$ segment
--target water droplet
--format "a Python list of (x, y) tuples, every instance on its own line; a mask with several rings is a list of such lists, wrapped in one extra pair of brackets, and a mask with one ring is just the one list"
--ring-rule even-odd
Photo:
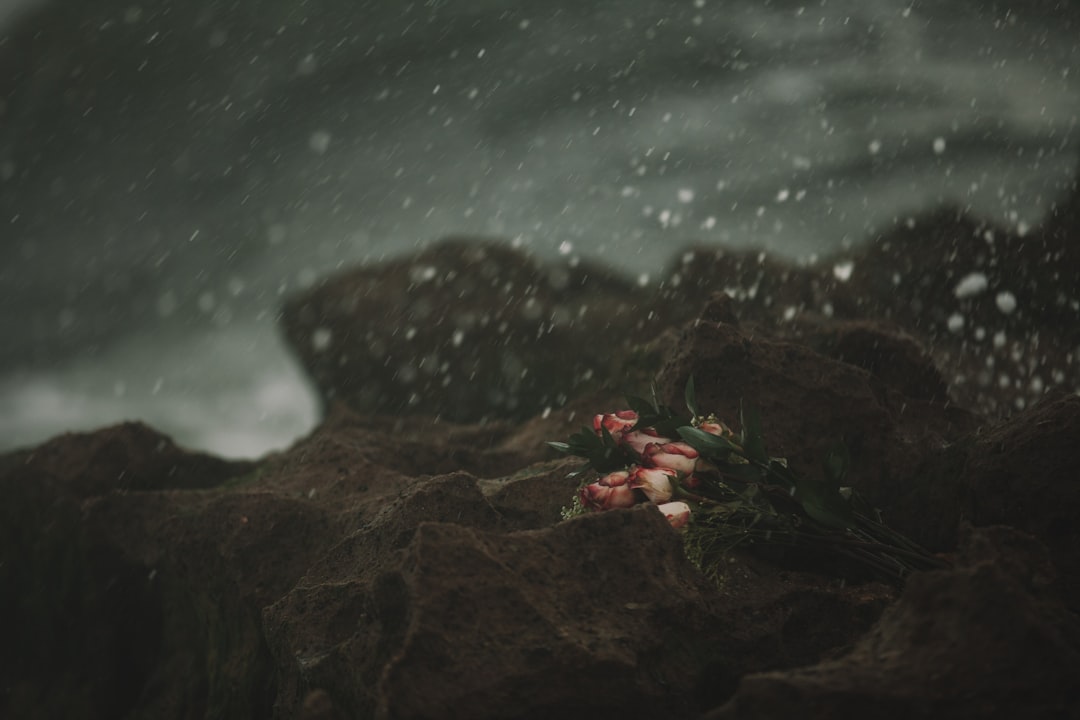
[(854, 267), (854, 262), (849, 260), (834, 264), (833, 274), (836, 279), (842, 282), (846, 282), (851, 278)]
[(319, 130), (310, 134), (308, 145), (310, 150), (320, 155), (325, 154), (329, 147), (331, 140), (331, 134), (324, 130)]
[(973, 297), (985, 291), (988, 286), (988, 280), (985, 274), (978, 272), (972, 272), (961, 279), (954, 289), (955, 298), (962, 299)]
[(320, 327), (313, 332), (311, 341), (314, 352), (322, 352), (329, 348), (332, 340), (332, 332), (330, 328)]

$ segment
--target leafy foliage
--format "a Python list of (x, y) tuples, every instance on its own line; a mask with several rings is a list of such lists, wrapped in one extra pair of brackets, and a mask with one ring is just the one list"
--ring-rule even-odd
[(625, 446), (618, 444), (606, 428), (601, 428), (600, 435), (585, 427), (569, 438), (567, 442), (548, 442), (549, 446), (560, 452), (585, 458), (588, 462), (573, 474), (578, 474), (589, 468), (605, 473), (620, 469), (636, 461), (635, 456)]
[[(689, 378), (684, 393), (690, 421), (658, 402), (654, 388), (651, 400), (629, 395), (626, 400), (638, 419), (631, 429), (650, 428), (663, 437), (678, 437), (700, 454), (692, 476), (675, 478), (672, 499), (686, 502), (693, 507), (692, 522), (685, 536), (687, 555), (709, 575), (715, 575), (725, 553), (744, 542), (805, 549), (822, 557), (846, 561), (845, 568), (852, 561), (880, 577), (900, 582), (912, 570), (940, 567), (945, 563), (883, 524), (863, 498), (846, 485), (851, 456), (843, 443), (837, 443), (823, 459), (821, 477), (795, 474), (784, 458), (768, 456), (759, 409), (748, 403), (740, 408), (741, 431), (736, 435), (714, 416), (703, 416), (698, 409), (693, 377)], [(586, 464), (575, 474), (591, 469), (604, 474), (643, 462), (643, 458), (601, 426), (599, 433), (585, 427), (564, 443), (548, 443), (558, 451), (586, 458)], [(588, 511), (577, 497), (572, 508), (564, 509), (564, 519)]]

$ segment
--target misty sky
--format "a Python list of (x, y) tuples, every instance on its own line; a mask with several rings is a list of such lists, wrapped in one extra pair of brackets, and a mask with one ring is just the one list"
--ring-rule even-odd
[(630, 274), (654, 277), (673, 253), (691, 243), (754, 247), (796, 257), (843, 250), (939, 203), (951, 202), (1024, 231), (1072, 179), (1076, 166), (1078, 21), (1052, 4), (914, 3), (891, 0), (514, 2), (69, 2), (0, 2), (0, 329), (9, 340), (0, 349), (0, 434), (10, 446), (126, 418), (144, 418), (187, 444), (247, 456), (283, 445), (317, 421), (318, 409), (307, 384), (279, 340), (274, 320), (283, 297), (336, 269), (413, 250), (448, 234), (504, 237), (544, 256), (579, 255), (597, 258)]

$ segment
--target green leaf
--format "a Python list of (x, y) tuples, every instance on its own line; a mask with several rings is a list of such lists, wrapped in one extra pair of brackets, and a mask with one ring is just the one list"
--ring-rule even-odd
[(813, 519), (829, 527), (840, 530), (846, 530), (854, 524), (854, 514), (850, 505), (840, 494), (839, 487), (828, 480), (822, 480), (808, 477), (798, 480), (794, 497), (800, 503), (807, 514)]
[(696, 450), (710, 459), (726, 459), (731, 452), (737, 450), (736, 446), (727, 439), (690, 426), (682, 426), (677, 429), (679, 436)]
[(674, 438), (678, 436), (679, 429), (687, 424), (686, 418), (667, 417), (665, 418), (655, 418), (650, 424), (661, 437), (670, 438)]
[(584, 428), (569, 438), (571, 445), (588, 448), (602, 445), (602, 439), (594, 433), (591, 428)]
[(559, 452), (567, 454), (571, 454), (571, 447), (568, 443), (562, 442), (547, 442), (547, 445)]
[(769, 477), (774, 484), (779, 484), (783, 487), (789, 490), (796, 487), (798, 480), (794, 473), (790, 469), (787, 465), (785, 460), (776, 458), (770, 458), (768, 465), (768, 473)]
[(724, 477), (737, 480), (743, 483), (756, 483), (761, 482), (764, 478), (764, 472), (760, 467), (750, 464), (737, 464), (729, 463), (720, 467), (720, 471)]
[(630, 408), (639, 415), (639, 418), (658, 414), (658, 410), (654, 406), (652, 402), (639, 396), (627, 395), (626, 400)]
[(742, 434), (743, 448), (748, 458), (766, 465), (769, 461), (765, 447), (759, 411), (754, 405), (740, 405), (740, 420), (742, 427)]
[(838, 488), (845, 483), (850, 462), (850, 455), (847, 446), (841, 442), (832, 447), (823, 461), (823, 470), (830, 483), (834, 485)]
[(655, 383), (650, 384), (650, 391), (652, 400), (652, 404), (658, 414), (663, 416), (665, 408), (661, 406), (659, 400)]
[(696, 406), (695, 386), (693, 375), (689, 375), (684, 392), (686, 406), (693, 417), (697, 417), (699, 413)]

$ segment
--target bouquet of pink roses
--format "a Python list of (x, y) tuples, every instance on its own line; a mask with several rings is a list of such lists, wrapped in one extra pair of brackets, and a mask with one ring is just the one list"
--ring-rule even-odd
[(563, 510), (565, 519), (586, 512), (629, 507), (643, 502), (653, 503), (685, 537), (688, 554), (706, 573), (714, 575), (724, 554), (741, 542), (802, 549), (827, 560), (845, 561), (837, 569), (846, 572), (853, 561), (876, 576), (899, 582), (913, 570), (941, 567), (947, 563), (886, 526), (854, 489), (844, 486), (849, 458), (844, 447), (839, 445), (824, 459), (823, 478), (801, 477), (792, 471), (785, 459), (768, 456), (756, 411), (741, 412), (741, 431), (736, 433), (713, 414), (704, 415), (697, 412), (692, 377), (685, 388), (689, 420), (657, 402), (628, 396), (630, 409), (595, 415), (592, 425), (562, 442), (548, 443), (558, 451), (586, 458), (586, 464), (574, 474), (593, 473), (581, 485), (571, 507)]

